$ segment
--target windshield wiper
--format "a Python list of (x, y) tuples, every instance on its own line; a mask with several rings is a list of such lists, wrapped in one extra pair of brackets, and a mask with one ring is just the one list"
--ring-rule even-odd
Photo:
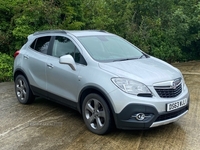
[(137, 59), (140, 59), (144, 57), (147, 58), (148, 58), (150, 57), (146, 54), (142, 53), (142, 55)]
[(118, 59), (113, 61), (113, 62), (118, 61), (124, 61), (137, 59), (139, 58), (125, 58), (123, 59)]
[(140, 59), (146, 56), (143, 54), (137, 59)]

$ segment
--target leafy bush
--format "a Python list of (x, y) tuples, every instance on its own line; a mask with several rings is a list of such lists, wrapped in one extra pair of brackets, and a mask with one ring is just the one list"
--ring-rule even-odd
[(1, 53), (0, 51), (0, 82), (9, 81), (11, 81), (13, 77), (13, 62), (14, 58), (4, 53)]

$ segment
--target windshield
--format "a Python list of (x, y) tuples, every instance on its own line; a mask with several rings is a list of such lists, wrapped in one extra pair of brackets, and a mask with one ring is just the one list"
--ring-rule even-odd
[(98, 61), (103, 61), (107, 62), (112, 61), (122, 61), (126, 60), (142, 58), (140, 57), (144, 54), (140, 51), (134, 46), (125, 40), (117, 36), (104, 35), (97, 36), (99, 35), (96, 36), (86, 36), (77, 38), (79, 39), (79, 40), (91, 56), (94, 59)]

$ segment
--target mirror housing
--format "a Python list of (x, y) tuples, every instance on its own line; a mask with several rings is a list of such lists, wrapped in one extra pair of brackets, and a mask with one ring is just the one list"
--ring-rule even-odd
[(76, 64), (72, 56), (70, 55), (63, 55), (65, 56), (61, 56), (59, 59), (59, 63), (62, 64), (68, 64), (71, 68), (71, 69), (75, 71), (76, 69)]

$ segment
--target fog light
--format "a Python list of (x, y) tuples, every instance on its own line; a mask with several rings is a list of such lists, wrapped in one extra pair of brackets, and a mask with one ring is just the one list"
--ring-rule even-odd
[(145, 119), (145, 114), (143, 113), (139, 113), (135, 115), (135, 118), (140, 121), (141, 121)]

